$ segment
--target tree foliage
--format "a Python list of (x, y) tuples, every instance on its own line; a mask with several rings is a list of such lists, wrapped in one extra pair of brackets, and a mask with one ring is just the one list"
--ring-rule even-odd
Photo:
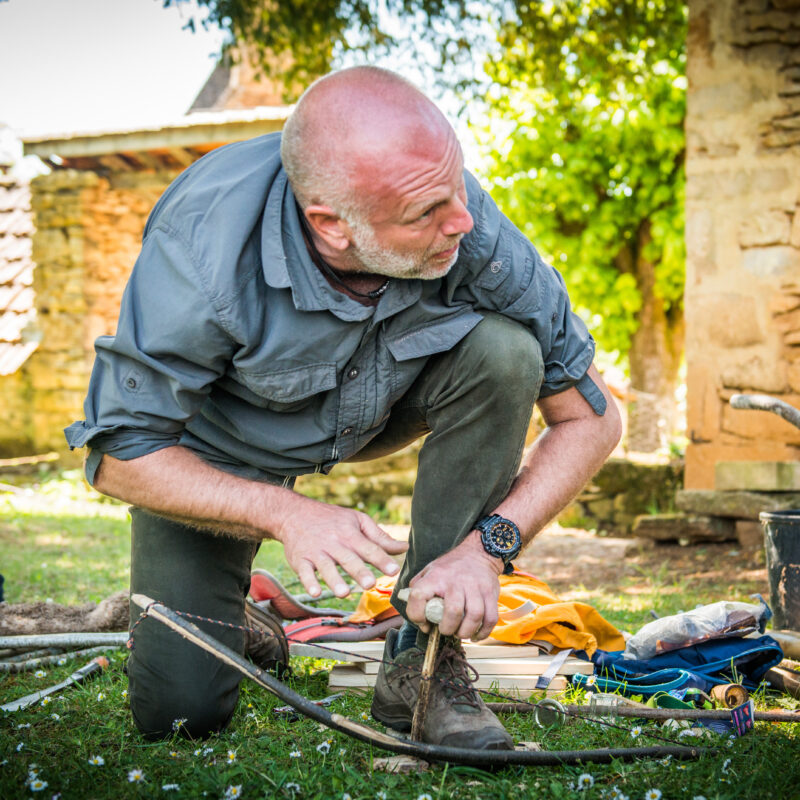
[[(420, 44), (435, 44), (439, 63), (431, 65), (443, 75), (454, 62), (467, 63), (474, 41), (475, 24), (484, 20), (492, 5), (460, 0), (310, 0), (196, 0), (206, 14), (199, 20), (190, 15), (186, 27), (193, 30), (199, 25), (215, 25), (230, 33), (230, 44), (244, 45), (266, 75), (274, 77), (278, 71), (287, 89), (287, 101), (295, 99), (296, 87), (306, 86), (316, 78), (326, 73), (347, 54), (360, 54), (367, 57), (410, 49), (418, 51)], [(184, 4), (188, 0), (162, 0), (165, 7)]]
[(517, 19), (506, 22), (499, 33), (500, 56), (486, 65), (493, 87), (487, 99), (488, 116), (482, 131), (494, 184), (493, 194), (507, 213), (565, 275), (574, 304), (583, 312), (602, 348), (627, 353), (643, 299), (639, 266), (643, 260), (655, 268), (654, 298), (663, 304), (667, 319), (680, 320), (684, 269), (683, 225), (685, 78), (685, 6), (675, 0), (565, 0), (518, 4)]

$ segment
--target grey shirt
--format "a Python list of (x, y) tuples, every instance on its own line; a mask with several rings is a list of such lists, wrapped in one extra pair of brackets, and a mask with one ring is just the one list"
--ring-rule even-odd
[(504, 217), (471, 175), (465, 174), (473, 230), (463, 238), (457, 263), (444, 278), (435, 280), (393, 280), (376, 306), (365, 306), (333, 288), (312, 262), (305, 246), (296, 203), (280, 161), (278, 133), (216, 149), (181, 174), (157, 203), (144, 230), (143, 246), (124, 293), (116, 336), (100, 336), (82, 420), (64, 430), (70, 447), (90, 446), (86, 477), (92, 482), (103, 452), (127, 461), (175, 444), (188, 447), (205, 460), (231, 473), (262, 480), (326, 470), (357, 452), (384, 428), (392, 406), (409, 388), (431, 355), (450, 349), (481, 321), (481, 311), (497, 311), (530, 327), (541, 346), (546, 369), (540, 397), (576, 386), (598, 415), (605, 412), (605, 398), (586, 373), (594, 356), (594, 343), (583, 322), (572, 312), (561, 275), (543, 261), (527, 239)]

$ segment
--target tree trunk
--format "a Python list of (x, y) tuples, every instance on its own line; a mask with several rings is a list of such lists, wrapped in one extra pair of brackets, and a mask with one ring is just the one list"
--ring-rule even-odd
[(667, 310), (663, 301), (655, 292), (655, 266), (643, 258), (642, 253), (650, 235), (649, 224), (645, 223), (640, 230), (633, 265), (642, 299), (642, 306), (637, 316), (638, 327), (632, 338), (629, 357), (632, 399), (628, 407), (628, 449), (641, 452), (652, 452), (668, 445), (678, 429), (678, 407), (676, 397), (684, 343), (684, 323), (682, 306), (677, 304)]

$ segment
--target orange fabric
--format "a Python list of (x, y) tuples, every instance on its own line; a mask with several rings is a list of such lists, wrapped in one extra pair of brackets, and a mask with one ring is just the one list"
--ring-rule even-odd
[(396, 577), (382, 576), (377, 579), (374, 588), (362, 592), (356, 611), (349, 618), (349, 622), (365, 622), (373, 620), (388, 610), (393, 610), (397, 614), (390, 602), (391, 595), (396, 582)]
[[(507, 643), (522, 644), (534, 639), (549, 642), (557, 649), (572, 648), (585, 651), (590, 657), (597, 648), (605, 650), (625, 650), (625, 642), (621, 633), (590, 605), (583, 603), (562, 601), (546, 583), (527, 573), (516, 571), (512, 575), (500, 575), (500, 592), (498, 607), (499, 613), (513, 611), (529, 600), (535, 605), (534, 610), (518, 619), (498, 622), (491, 634), (491, 638)], [(381, 576), (373, 588), (362, 593), (357, 609), (349, 619), (353, 622), (371, 621), (393, 607), (389, 601), (397, 578)]]
[(520, 644), (536, 639), (552, 643), (556, 649), (572, 648), (586, 651), (590, 657), (598, 648), (605, 650), (625, 650), (625, 642), (620, 631), (604, 619), (596, 609), (586, 603), (562, 601), (546, 583), (526, 573), (515, 571), (512, 575), (500, 576), (500, 593), (498, 608), (500, 613), (514, 610), (528, 600), (532, 601), (536, 606), (533, 611), (516, 620), (498, 622), (490, 636), (499, 641)]

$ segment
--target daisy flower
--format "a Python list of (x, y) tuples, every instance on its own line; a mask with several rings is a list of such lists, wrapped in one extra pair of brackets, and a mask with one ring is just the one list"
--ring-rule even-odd
[(187, 718), (181, 718), (173, 720), (172, 725), (172, 730), (177, 733), (187, 721)]
[(123, 699), (128, 697), (128, 690), (126, 689), (122, 691), (121, 695)]
[(653, 788), (647, 791), (644, 796), (645, 800), (660, 800), (662, 796), (662, 792), (658, 789)]
[(25, 723), (23, 724), (19, 724), (16, 726), (17, 730), (28, 729), (32, 726), (31, 725), (30, 723)]
[(722, 766), (722, 771), (723, 773), (727, 773), (730, 766), (732, 760), (729, 758), (724, 761), (724, 762)]
[(577, 780), (577, 790), (583, 791), (592, 788), (594, 784), (594, 780), (593, 776), (587, 773), (584, 773), (579, 776)]
[(224, 800), (230, 800), (234, 798), (238, 798), (242, 796), (241, 789), (241, 785), (231, 785), (227, 787), (224, 796)]
[(417, 800), (432, 800), (432, 798), (430, 794), (426, 793), (418, 796)]
[(105, 693), (101, 692), (100, 691), (97, 695), (97, 701), (103, 701), (105, 698), (106, 697)]
[(376, 800), (387, 800), (387, 795), (385, 791), (381, 790), (376, 793)]
[(162, 785), (162, 791), (176, 791), (180, 788), (179, 784), (175, 783), (171, 783)]
[(58, 659), (57, 664), (58, 665), (62, 666), (66, 664), (67, 663), (67, 659), (66, 657), (62, 657)]
[(44, 670), (38, 669), (33, 675), (37, 678), (42, 678), (46, 676), (46, 672)]
[(179, 755), (178, 751), (173, 750), (168, 753), (170, 758), (177, 758), (180, 756)]
[(290, 782), (285, 784), (285, 789), (293, 794), (299, 792), (301, 787), (296, 783)]
[(632, 728), (630, 732), (632, 738), (636, 738), (641, 735), (642, 731), (642, 727), (638, 725)]
[(106, 763), (103, 757), (99, 755), (92, 755), (88, 760), (88, 764), (96, 766), (102, 766)]
[(370, 716), (367, 712), (362, 712), (360, 716), (362, 720), (369, 720)]
[(342, 800), (352, 800), (352, 796), (348, 793), (344, 793), (342, 796)]
[(692, 800), (706, 800), (705, 796), (699, 795), (697, 795), (693, 797)]
[(289, 757), (292, 758), (301, 758), (302, 754), (300, 750), (294, 750), (289, 753)]
[(231, 763), (235, 762), (237, 757), (236, 752), (232, 750), (228, 750), (227, 753), (227, 763)]
[(29, 782), (29, 787), (32, 792), (36, 792), (44, 790), (48, 785), (48, 783), (37, 778), (35, 778)]
[(198, 748), (194, 750), (193, 755), (198, 756), (200, 756), (202, 753), (202, 749), (200, 748)]
[(325, 741), (316, 746), (317, 751), (323, 754), (327, 754), (330, 750), (330, 742)]
[(213, 753), (213, 747), (208, 746), (202, 749), (202, 755), (209, 755)]
[(19, 752), (23, 749), (25, 745), (24, 742), (19, 742), (16, 747), (16, 751)]
[(128, 772), (127, 779), (128, 777), (128, 782), (135, 783), (141, 782), (146, 778), (142, 770), (138, 768), (134, 768)]
[(50, 696), (46, 696), (41, 702), (41, 706), (46, 706), (52, 702), (52, 698)]
[(57, 713), (53, 713), (50, 715), (52, 719), (56, 721), (60, 720), (60, 715), (57, 714)]

